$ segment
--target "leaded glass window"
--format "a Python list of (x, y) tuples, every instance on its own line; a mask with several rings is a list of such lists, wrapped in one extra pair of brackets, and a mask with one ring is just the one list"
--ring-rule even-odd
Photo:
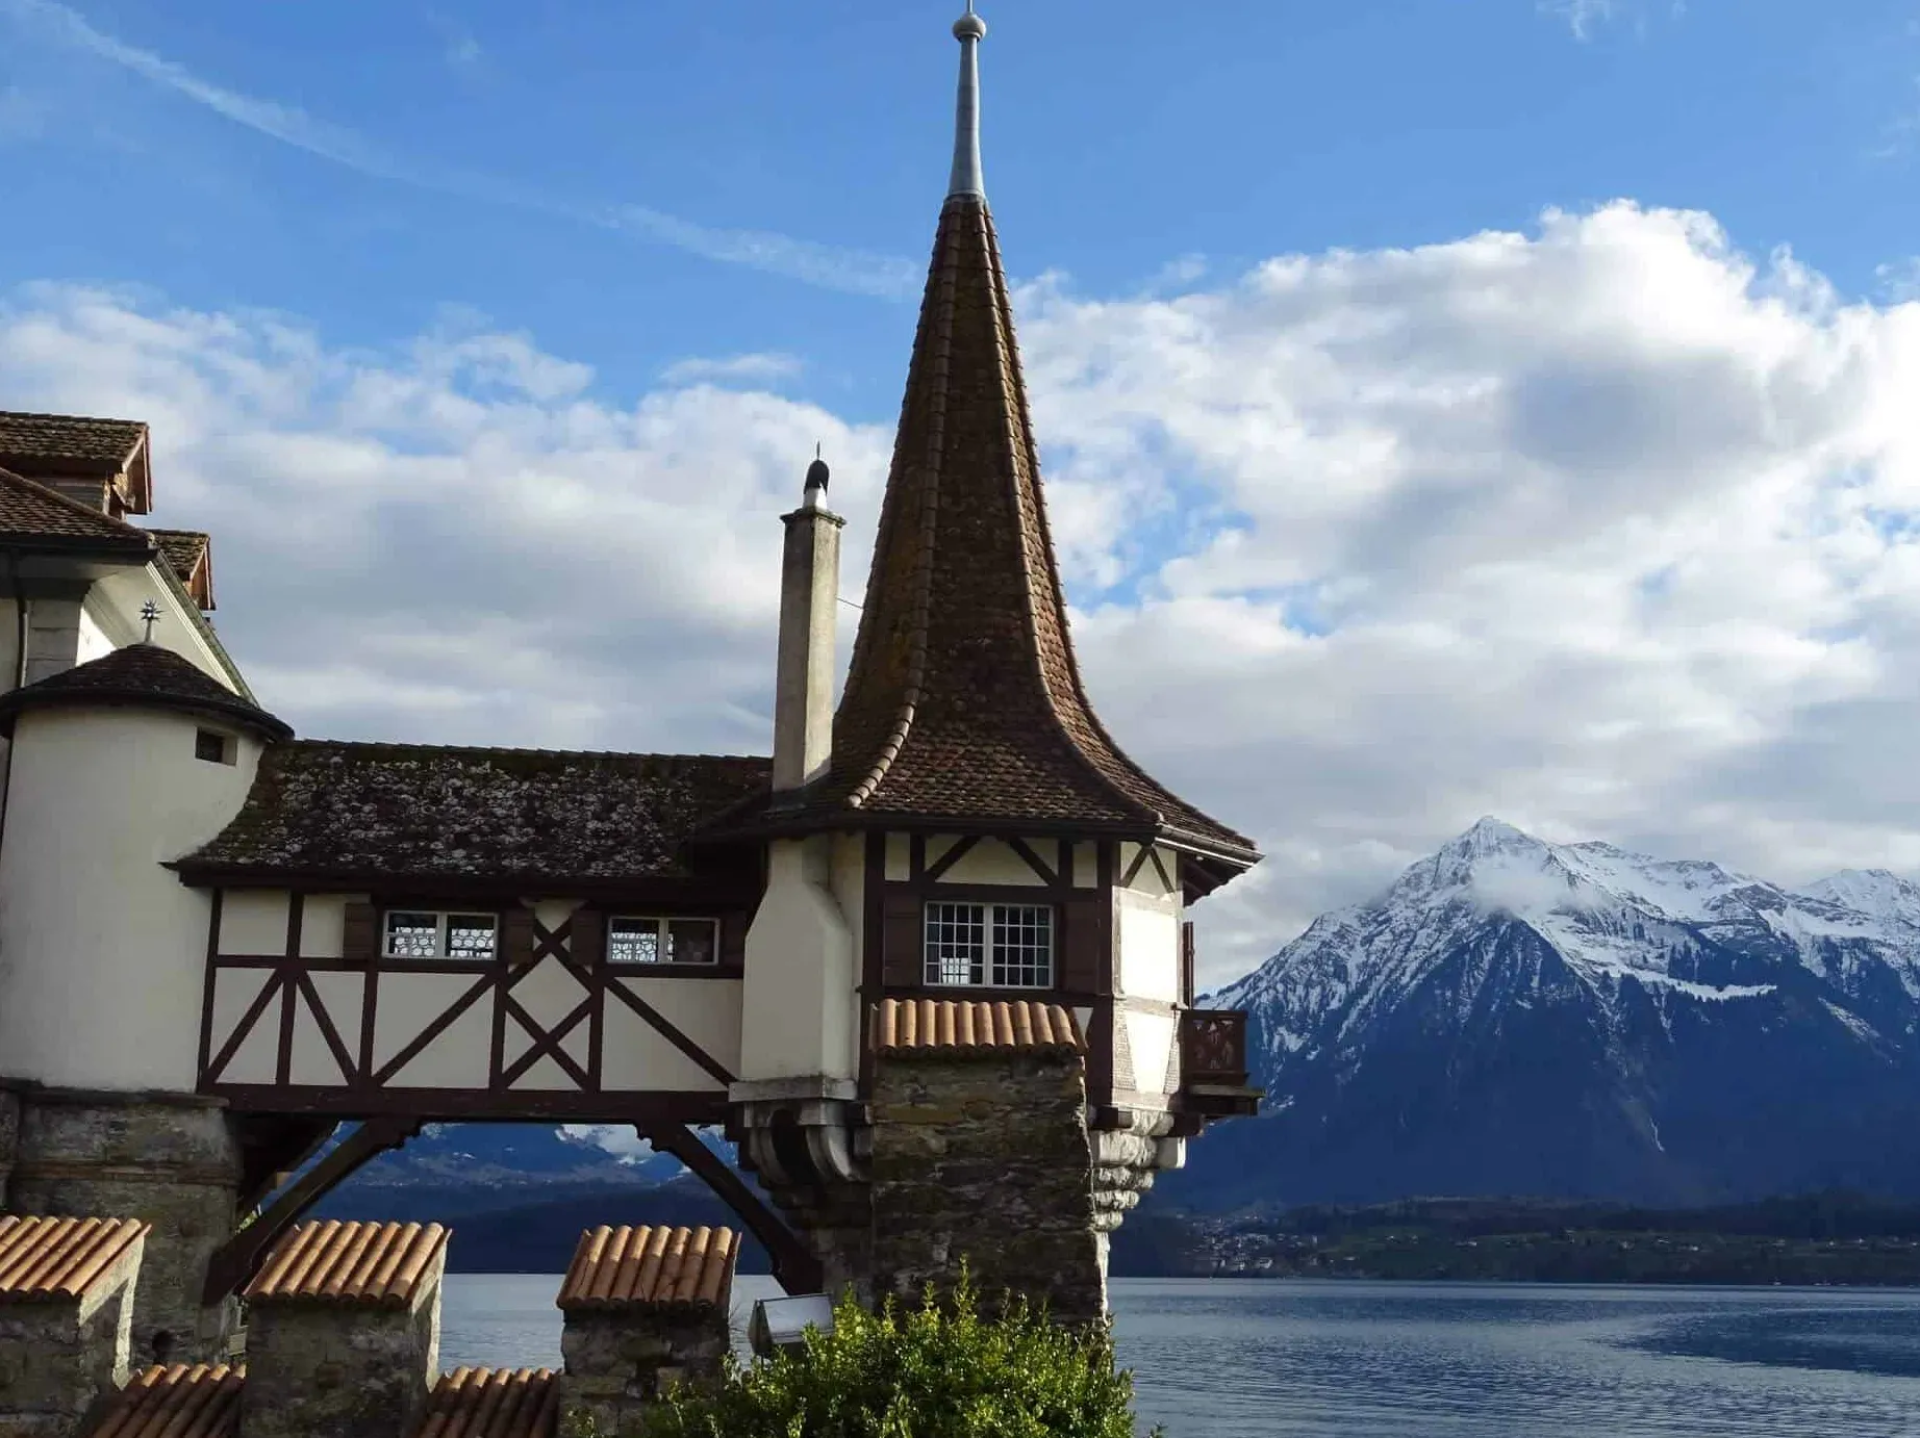
[(927, 984), (1019, 988), (1047, 988), (1053, 986), (1053, 910), (1043, 905), (952, 902), (929, 902), (925, 908), (924, 976)]
[(383, 953), (388, 958), (415, 959), (448, 958), (471, 961), (491, 961), (497, 954), (498, 919), (492, 914), (391, 910), (385, 914)]
[(608, 920), (607, 959), (612, 964), (713, 964), (718, 962), (718, 923), (714, 919), (619, 916)]

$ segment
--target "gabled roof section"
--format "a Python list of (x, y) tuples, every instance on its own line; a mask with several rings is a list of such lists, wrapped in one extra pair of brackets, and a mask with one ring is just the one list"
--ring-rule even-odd
[(45, 1301), (84, 1301), (103, 1285), (125, 1280), (121, 1262), (151, 1232), (151, 1224), (141, 1220), (36, 1216), (0, 1216), (0, 1304)]
[(70, 498), (41, 483), (0, 466), (0, 541), (24, 541), (64, 548), (97, 548), (123, 552), (134, 558), (151, 553), (155, 543), (146, 532)]
[(130, 511), (144, 514), (152, 507), (148, 454), (148, 427), (144, 422), (80, 416), (0, 411), (0, 465), (35, 476), (126, 476), (123, 497)]
[(243, 1293), (244, 1300), (252, 1304), (293, 1303), (344, 1307), (413, 1309), (440, 1279), (450, 1234), (440, 1224), (322, 1221), (303, 1223), (277, 1245)]
[(10, 735), (17, 715), (28, 709), (125, 706), (167, 708), (224, 720), (241, 725), (271, 740), (290, 738), (292, 728), (216, 680), (176, 652), (148, 643), (137, 643), (0, 696), (0, 734)]
[(771, 761), (761, 758), (586, 753), (301, 741), (274, 746), (263, 755), (248, 799), (227, 830), (176, 866), (186, 879), (294, 876), (312, 880), (392, 879), (620, 883), (696, 878), (680, 848), (695, 829), (733, 807), (768, 792)]
[(632, 1308), (708, 1308), (726, 1312), (740, 1246), (740, 1234), (728, 1228), (644, 1226), (600, 1227), (582, 1234), (556, 1302), (563, 1311), (610, 1311)]
[(112, 1403), (101, 1426), (94, 1431), (94, 1438), (235, 1438), (239, 1430), (241, 1396), (246, 1368), (202, 1364), (151, 1367), (131, 1380)]
[(152, 537), (166, 561), (199, 608), (207, 613), (214, 609), (211, 573), (210, 536), (202, 532), (153, 528), (144, 531)]

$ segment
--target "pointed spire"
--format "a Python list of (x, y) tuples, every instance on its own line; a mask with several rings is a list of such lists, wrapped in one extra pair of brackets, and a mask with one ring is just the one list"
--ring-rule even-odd
[(957, 105), (955, 150), (948, 198), (985, 198), (980, 139), (978, 53), (979, 42), (987, 33), (986, 22), (974, 11), (974, 0), (968, 0), (967, 11), (954, 25), (953, 32), (962, 49)]

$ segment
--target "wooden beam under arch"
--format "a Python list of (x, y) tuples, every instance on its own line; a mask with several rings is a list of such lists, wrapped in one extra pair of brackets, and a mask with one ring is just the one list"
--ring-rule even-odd
[(768, 1204), (685, 1124), (637, 1128), (638, 1133), (658, 1151), (671, 1154), (698, 1176), (740, 1219), (769, 1252), (776, 1279), (789, 1295), (820, 1293), (824, 1285), (824, 1270), (821, 1262)]
[(249, 1282), (271, 1249), (313, 1204), (376, 1156), (399, 1147), (419, 1133), (422, 1120), (384, 1116), (366, 1120), (323, 1159), (270, 1202), (247, 1226), (234, 1233), (209, 1261), (202, 1296), (203, 1306), (213, 1306)]

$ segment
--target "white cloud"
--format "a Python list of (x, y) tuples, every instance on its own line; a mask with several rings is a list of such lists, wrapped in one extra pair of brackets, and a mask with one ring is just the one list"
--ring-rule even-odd
[[(1553, 840), (1599, 837), (1796, 881), (1841, 866), (1920, 867), (1920, 417), (1920, 303), (1848, 304), (1788, 256), (1749, 260), (1704, 216), (1619, 205), (1420, 249), (1282, 257), (1196, 293), (1094, 301), (1055, 280), (1021, 295), (1022, 332), (1091, 693), (1120, 742), (1179, 792), (1260, 838), (1271, 858), (1200, 911), (1208, 979), (1259, 959), (1321, 909), (1353, 899), (1488, 811)], [(285, 317), (185, 312), (123, 295), (52, 286), (0, 304), (0, 390), (17, 406), (138, 415), (154, 425), (160, 521), (214, 529), (223, 631), (265, 700), (310, 733), (454, 742), (765, 751), (780, 527), (817, 440), (835, 456), (835, 500), (849, 519), (844, 591), (858, 596), (891, 439), (887, 430), (754, 389), (672, 385), (620, 404), (598, 396), (588, 369), (465, 319), (385, 355), (349, 354)]]
[(1619, 8), (1617, 0), (1539, 0), (1539, 7), (1542, 11), (1561, 17), (1569, 26), (1576, 38), (1583, 41), (1590, 39), (1597, 25), (1615, 18)]
[(769, 383), (797, 377), (805, 366), (796, 356), (770, 352), (745, 354), (721, 358), (691, 357), (667, 366), (661, 377), (669, 385), (684, 385), (706, 383), (729, 384)]

